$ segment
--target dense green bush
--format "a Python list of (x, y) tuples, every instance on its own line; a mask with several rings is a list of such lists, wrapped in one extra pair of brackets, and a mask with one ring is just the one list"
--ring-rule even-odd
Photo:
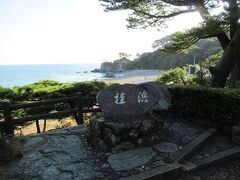
[[(16, 86), (12, 88), (8, 88), (0, 87), (0, 101), (8, 101), (12, 104), (28, 102), (44, 100), (54, 99), (71, 96), (77, 93), (81, 93), (82, 97), (92, 97), (96, 96), (98, 91), (99, 91), (107, 86), (104, 82), (96, 81), (75, 82), (73, 83), (62, 83), (57, 81), (47, 80), (43, 80), (35, 83), (22, 86)], [(69, 103), (59, 103), (55, 105), (42, 106), (33, 108), (29, 108), (22, 110), (13, 111), (13, 116), (22, 116), (42, 113), (47, 113), (51, 111), (57, 110), (61, 110), (65, 109), (69, 107)], [(76, 106), (73, 102), (70, 106)], [(2, 114), (0, 111), (0, 118), (2, 118)]]
[(210, 84), (210, 79), (211, 75), (210, 75), (208, 70), (202, 66), (201, 62), (199, 65), (196, 65), (194, 66), (195, 70), (195, 74), (189, 75), (187, 71), (188, 71), (188, 67), (186, 66), (185, 66), (181, 68), (179, 67), (166, 71), (159, 76), (156, 81), (157, 81), (163, 84), (170, 85), (170, 84), (177, 85), (182, 85), (201, 86), (209, 86)]
[(167, 113), (167, 114), (172, 116), (186, 118), (198, 121), (202, 124), (212, 126), (217, 128), (226, 130), (226, 128), (231, 128), (231, 126), (236, 125), (240, 123), (240, 90), (234, 89), (207, 88), (199, 87), (188, 87), (178, 86), (180, 87), (175, 86), (169, 88), (171, 93), (172, 99), (172, 104), (170, 108)]
[(157, 81), (163, 84), (167, 84), (184, 85), (193, 85), (194, 83), (193, 78), (191, 76), (187, 76), (187, 73), (186, 68), (182, 68), (178, 67), (177, 68), (171, 69), (161, 74), (157, 79)]
[(0, 100), (8, 100), (13, 103), (28, 101), (35, 101), (47, 99), (51, 99), (63, 97), (70, 96), (79, 92), (84, 96), (96, 96), (97, 92), (107, 86), (104, 82), (92, 81), (77, 82), (71, 83), (62, 83), (57, 81), (47, 80), (43, 80), (35, 83), (22, 86), (16, 86), (12, 88), (8, 88), (0, 87)]

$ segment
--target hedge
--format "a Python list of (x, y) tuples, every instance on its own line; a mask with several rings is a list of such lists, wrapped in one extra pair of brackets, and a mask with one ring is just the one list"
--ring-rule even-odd
[(198, 122), (202, 124), (214, 127), (225, 130), (227, 130), (227, 128), (231, 128), (231, 126), (240, 124), (240, 90), (236, 89), (211, 88), (195, 87), (187, 87), (181, 86), (179, 87), (168, 87), (171, 93), (172, 99), (172, 104), (167, 112), (168, 115), (175, 117), (190, 119)]
[[(236, 89), (210, 88), (182, 86), (170, 86), (169, 89), (171, 93), (172, 99), (172, 104), (169, 109), (169, 110), (165, 112), (167, 116), (189, 119), (200, 123), (206, 125), (224, 130), (229, 129), (234, 125), (240, 124), (240, 90)], [(13, 102), (29, 101), (31, 99), (39, 100), (57, 98), (66, 96), (81, 91), (83, 96), (96, 96), (96, 93), (107, 86), (105, 83), (101, 82), (93, 81), (89, 82), (65, 83), (61, 83), (53, 81), (40, 81), (40, 82), (20, 87), (11, 88), (13, 89), (0, 87), (0, 100), (8, 99)], [(23, 112), (27, 114), (31, 114), (31, 112)]]
[[(43, 80), (38, 82), (21, 86), (16, 86), (12, 88), (6, 88), (0, 86), (0, 103), (3, 101), (8, 101), (12, 104), (19, 103), (37, 101), (54, 99), (71, 96), (79, 92), (80, 92), (83, 97), (95, 97), (99, 91), (108, 86), (106, 83), (98, 81), (88, 81), (80, 82), (66, 83), (62, 83), (57, 81), (47, 80)], [(58, 103), (57, 105), (41, 106), (42, 107), (29, 108), (22, 110), (13, 111), (13, 115), (18, 117), (23, 116), (36, 114), (40, 112), (45, 113), (55, 110), (61, 110), (66, 109), (66, 103)], [(0, 120), (4, 116), (0, 110)], [(73, 105), (74, 107), (74, 102)]]

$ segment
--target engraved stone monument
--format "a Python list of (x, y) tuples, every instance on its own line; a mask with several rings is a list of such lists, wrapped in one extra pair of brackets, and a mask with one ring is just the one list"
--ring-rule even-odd
[(150, 82), (137, 85), (131, 84), (120, 85), (106, 88), (98, 93), (97, 100), (103, 112), (103, 117), (92, 119), (88, 127), (87, 139), (89, 144), (95, 148), (102, 151), (116, 151), (118, 152), (124, 150), (132, 149), (139, 146), (140, 147), (146, 144), (154, 143), (158, 141), (162, 135), (163, 119), (157, 112), (168, 109), (171, 103), (171, 96), (167, 87), (154, 82)]
[(150, 83), (145, 83), (137, 85), (131, 84), (121, 85), (119, 86), (109, 87), (103, 90), (98, 93), (97, 99), (103, 111), (103, 116), (106, 118), (120, 119), (124, 119), (127, 117), (140, 117), (145, 114), (149, 113), (150, 111), (157, 110), (162, 110), (166, 109), (170, 106), (171, 100), (170, 92), (168, 91), (167, 87), (154, 82), (148, 82)]

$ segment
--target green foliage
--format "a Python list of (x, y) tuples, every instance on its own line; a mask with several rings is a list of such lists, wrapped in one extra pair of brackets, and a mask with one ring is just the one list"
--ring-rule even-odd
[(146, 53), (144, 53), (134, 60), (127, 63), (126, 65), (126, 69), (160, 69), (164, 70), (171, 69), (177, 67), (181, 67), (186, 65), (187, 64), (193, 64), (194, 59), (195, 59), (195, 63), (199, 63), (199, 62), (204, 60), (205, 59), (209, 56), (214, 55), (219, 52), (221, 48), (218, 42), (214, 39), (209, 39), (207, 40), (199, 40), (193, 47), (186, 50), (182, 51), (177, 54), (172, 54), (165, 52), (157, 50), (157, 51)]
[(163, 73), (155, 80), (163, 84), (170, 85), (170, 84), (177, 85), (182, 85), (201, 86), (209, 86), (210, 82), (210, 74), (208, 70), (203, 68), (202, 66), (196, 65), (194, 66), (195, 70), (195, 74), (191, 75), (188, 74), (187, 71), (188, 68), (186, 66), (182, 68), (176, 67), (178, 68), (171, 69)]
[(230, 61), (228, 56), (224, 56), (220, 63), (215, 69), (214, 77), (212, 79), (212, 86), (224, 87), (228, 76), (231, 72), (231, 79), (235, 84), (239, 79), (238, 71), (239, 67), (235, 62), (237, 61), (237, 51), (238, 46), (228, 46), (239, 36), (235, 36), (239, 29), (240, 9), (240, 0), (203, 0), (199, 1), (185, 0), (153, 0), (149, 1), (137, 0), (130, 1), (124, 0), (99, 0), (105, 2), (105, 6), (107, 11), (126, 10), (130, 10), (128, 21), (128, 28), (141, 28), (154, 27), (158, 30), (161, 30), (166, 24), (166, 22), (177, 16), (184, 14), (195, 12), (198, 12), (203, 21), (196, 26), (193, 27), (182, 32), (175, 33), (174, 36), (158, 40), (154, 43), (154, 47), (170, 53), (177, 53), (189, 48), (196, 48), (195, 44), (201, 39), (213, 38), (217, 38), (221, 44), (221, 48), (230, 52), (233, 56)]
[(160, 77), (156, 80), (159, 82), (164, 84), (168, 84), (183, 85), (191, 85), (193, 84), (193, 80), (192, 77), (188, 76), (187, 77), (187, 73), (186, 69), (182, 68), (178, 68), (180, 67), (174, 69), (170, 69), (169, 71), (167, 71), (160, 75)]
[[(221, 1), (216, 1), (212, 0), (208, 1), (191, 1), (187, 0), (175, 1), (170, 0), (158, 1), (145, 1), (139, 0), (135, 1), (120, 0), (122, 1), (114, 0), (99, 0), (105, 2), (104, 5), (107, 11), (126, 10), (131, 10), (127, 19), (128, 23), (128, 28), (141, 28), (154, 27), (158, 30), (166, 27), (166, 22), (177, 16), (198, 11), (203, 18), (204, 22), (200, 23), (197, 27), (194, 27), (183, 32), (179, 32), (175, 33), (174, 37), (169, 40), (163, 47), (160, 46), (162, 43), (155, 43), (155, 47), (166, 50), (172, 52), (177, 52), (189, 47), (200, 39), (205, 39), (211, 37), (215, 37), (221, 33), (229, 31), (229, 25), (233, 19), (238, 21), (240, 14), (235, 12), (238, 10), (238, 4), (236, 9), (224, 8), (219, 8)], [(219, 12), (218, 14), (214, 13), (210, 13), (217, 10)], [(230, 1), (226, 1), (225, 0), (226, 4), (230, 4)], [(231, 14), (236, 14), (232, 18)], [(162, 40), (157, 41), (162, 42)]]
[(170, 87), (170, 91), (172, 96), (172, 104), (168, 110), (168, 114), (178, 117), (193, 119), (203, 124), (213, 126), (222, 129), (225, 127), (230, 127), (236, 125), (240, 123), (240, 110), (239, 112), (240, 106), (240, 90), (232, 89), (198, 87), (178, 86)]
[(127, 66), (131, 61), (125, 57), (121, 57), (120, 59), (115, 60), (112, 62), (105, 62), (101, 64), (101, 72), (107, 72), (111, 71), (112, 72), (116, 72), (120, 70), (121, 69), (127, 69)]
[[(81, 93), (81, 95), (85, 97), (89, 97), (96, 96), (97, 92), (101, 90), (107, 86), (104, 82), (96, 81), (75, 82), (73, 83), (62, 83), (57, 81), (43, 80), (35, 83), (22, 86), (16, 86), (11, 89), (9, 88), (0, 87), (0, 101), (9, 101), (13, 104), (19, 103), (36, 101), (54, 99), (66, 97), (74, 95), (77, 93)], [(13, 111), (13, 116), (18, 116), (18, 117), (35, 114), (39, 114), (39, 112), (43, 113), (47, 113), (51, 111), (60, 110), (69, 108), (69, 103), (59, 103), (55, 105), (42, 106), (31, 108), (16, 110), (18, 111)], [(0, 118), (2, 115), (0, 112)]]
[(8, 99), (10, 99), (14, 102), (33, 101), (48, 99), (52, 99), (70, 96), (78, 92), (79, 92), (84, 96), (96, 96), (97, 92), (107, 86), (104, 82), (92, 81), (79, 82), (69, 83), (62, 83), (55, 81), (43, 80), (36, 83), (26, 85), (19, 87), (21, 86), (16, 86), (11, 89), (7, 88), (9, 89), (4, 88), (0, 89), (0, 93), (5, 94), (0, 98), (5, 97)]
[(223, 51), (219, 51), (219, 52), (210, 56), (203, 61), (202, 60), (201, 65), (205, 68), (209, 69), (210, 67), (214, 67), (216, 64), (221, 58), (223, 54)]
[(199, 40), (194, 34), (190, 34), (189, 32), (177, 32), (173, 34), (171, 38), (164, 42), (164, 45), (161, 40), (156, 40), (154, 44), (153, 45), (154, 48), (158, 48), (165, 52), (172, 53), (177, 53), (181, 51), (190, 47), (195, 48), (197, 47), (193, 45)]
[(0, 86), (0, 102), (6, 100), (11, 100), (14, 95), (14, 93), (12, 89), (3, 87)]
[(185, 66), (182, 68), (176, 67), (178, 68), (171, 69), (161, 74), (157, 80), (157, 81), (167, 85), (171, 84), (178, 85), (183, 85), (202, 86), (209, 86), (210, 84), (211, 75), (208, 69), (214, 65), (221, 57), (223, 52), (221, 50), (220, 52), (211, 56), (210, 56), (206, 59), (199, 62), (199, 64), (195, 64), (194, 66), (190, 66), (194, 69), (195, 74), (190, 75), (187, 73), (189, 66)]

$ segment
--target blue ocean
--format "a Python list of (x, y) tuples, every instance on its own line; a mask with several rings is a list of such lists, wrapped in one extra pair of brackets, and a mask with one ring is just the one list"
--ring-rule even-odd
[(92, 70), (96, 68), (100, 68), (100, 64), (43, 64), (39, 65), (0, 65), (0, 86), (7, 87), (19, 86), (32, 83), (37, 82), (40, 80), (56, 80), (62, 82), (70, 82), (90, 80), (100, 79), (103, 75), (104, 74), (99, 73), (95, 73), (89, 72)]

